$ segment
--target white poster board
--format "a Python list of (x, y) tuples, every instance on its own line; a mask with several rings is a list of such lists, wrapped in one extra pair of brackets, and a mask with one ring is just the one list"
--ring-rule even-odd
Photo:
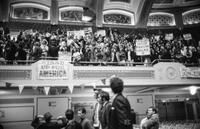
[(58, 98), (54, 97), (54, 98), (49, 97), (45, 97), (43, 98), (38, 98), (37, 103), (37, 114), (44, 115), (46, 112), (50, 112), (52, 115), (53, 116), (52, 119), (57, 119), (58, 116), (65, 116), (65, 112), (68, 108), (69, 110), (69, 99), (67, 98), (62, 97)]
[(173, 33), (169, 33), (171, 34), (165, 34), (165, 40), (169, 40), (167, 41), (172, 40), (173, 40)]
[(141, 40), (136, 40), (136, 55), (140, 56), (149, 55), (150, 55), (150, 46), (149, 39), (145, 38)]
[(12, 106), (8, 107), (0, 107), (0, 122), (10, 122), (25, 121), (29, 120), (32, 121), (34, 117), (34, 107), (32, 106)]
[(161, 40), (160, 39), (160, 35), (156, 35), (154, 36), (157, 41)]
[(80, 30), (78, 31), (67, 31), (67, 35), (69, 36), (70, 35), (74, 35), (74, 39), (75, 38), (79, 39), (80, 37), (85, 35), (85, 31), (84, 30)]
[(128, 101), (129, 100), (132, 110), (133, 108), (135, 112), (140, 115), (144, 115), (145, 114), (148, 107), (153, 106), (153, 99), (152, 95), (136, 95), (138, 96), (134, 95), (129, 95), (131, 96), (127, 96)]
[(189, 33), (187, 34), (183, 34), (184, 39), (187, 40), (191, 40), (192, 39), (192, 35)]
[(104, 30), (99, 30), (96, 32), (98, 36), (101, 35), (102, 36), (106, 36), (106, 31)]

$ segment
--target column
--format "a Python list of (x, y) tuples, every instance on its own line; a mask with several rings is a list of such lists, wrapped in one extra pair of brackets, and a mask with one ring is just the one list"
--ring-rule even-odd
[(140, 28), (146, 28), (148, 20), (148, 17), (153, 5), (154, 1), (155, 0), (145, 0), (143, 4), (142, 3), (139, 5), (143, 7), (140, 7), (142, 10), (140, 14), (139, 15), (137, 22), (137, 27)]
[(174, 12), (175, 22), (178, 29), (179, 27), (180, 31), (183, 27), (183, 23), (182, 14), (182, 10), (180, 9), (174, 9), (173, 14)]
[(50, 21), (51, 19), (50, 23), (53, 25), (54, 25), (58, 24), (59, 14), (58, 5), (58, 1), (56, 0), (51, 0), (51, 10), (50, 14), (51, 12), (50, 17)]
[(1, 3), (0, 10), (1, 14), (0, 12), (1, 17), (0, 15), (0, 21), (7, 22), (9, 21), (10, 9), (10, 1), (8, 0), (2, 0)]
[(96, 0), (96, 27), (102, 27), (103, 26), (102, 21), (103, 23), (103, 12), (104, 0)]
[(193, 113), (194, 116), (194, 120), (198, 120), (198, 115), (197, 111), (196, 102), (193, 102), (192, 104), (193, 110), (194, 115)]

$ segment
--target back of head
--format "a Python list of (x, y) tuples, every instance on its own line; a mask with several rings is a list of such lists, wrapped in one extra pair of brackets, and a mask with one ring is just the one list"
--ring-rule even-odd
[(72, 120), (74, 118), (74, 114), (73, 110), (69, 109), (65, 112), (65, 115), (68, 120)]
[(118, 94), (116, 93), (121, 93), (122, 92), (124, 87), (123, 80), (117, 77), (113, 77), (115, 78), (111, 78), (110, 81), (110, 86), (113, 92), (113, 93)]
[(46, 112), (44, 115), (44, 119), (46, 122), (50, 122), (52, 117), (51, 113), (50, 112)]

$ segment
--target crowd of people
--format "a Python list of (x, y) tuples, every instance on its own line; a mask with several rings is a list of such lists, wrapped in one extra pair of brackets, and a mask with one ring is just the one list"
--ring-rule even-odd
[[(68, 129), (133, 129), (133, 125), (136, 124), (135, 121), (135, 115), (132, 115), (131, 111), (131, 107), (129, 102), (128, 100), (123, 94), (124, 85), (123, 80), (117, 77), (114, 77), (110, 79), (110, 87), (112, 91), (113, 94), (111, 98), (109, 94), (109, 93), (100, 89), (94, 89), (95, 97), (97, 101), (95, 105), (93, 116), (93, 120), (89, 120), (86, 116), (87, 110), (83, 107), (81, 107), (77, 112), (78, 116), (80, 119), (79, 120), (75, 120), (74, 115), (74, 111), (71, 109), (67, 109), (65, 113), (65, 117), (61, 116), (58, 117), (56, 122), (52, 120), (52, 114), (49, 112), (47, 112), (43, 115), (37, 115), (33, 121), (32, 120), (31, 126), (35, 129), (59, 129), (63, 128)], [(149, 107), (147, 111), (147, 115), (141, 122), (141, 129), (158, 129), (159, 127), (159, 119), (155, 108), (153, 107)]]
[(197, 121), (191, 120), (189, 121), (172, 121), (160, 122), (160, 128), (158, 129), (199, 129), (200, 127), (200, 121)]
[[(157, 59), (165, 59), (174, 60), (178, 61), (182, 63), (196, 64), (200, 64), (200, 43), (192, 39), (188, 40), (184, 40), (183, 36), (175, 36), (170, 40), (165, 40), (165, 34), (156, 35), (152, 34), (144, 33), (128, 33), (130, 34), (123, 33), (122, 35), (119, 31), (108, 29), (105, 35), (90, 32), (83, 35), (76, 36), (72, 34), (67, 34), (67, 32), (59, 29), (55, 32), (46, 32), (42, 33), (37, 31), (28, 30), (30, 31), (21, 31), (17, 37), (12, 38), (8, 31), (5, 31), (2, 27), (0, 30), (0, 61), (4, 60), (8, 64), (14, 64), (12, 63), (22, 64), (27, 61), (37, 61), (37, 60), (50, 58), (53, 59), (62, 59), (66, 60), (70, 62), (80, 62), (107, 63), (115, 63), (118, 65), (122, 65), (133, 64), (137, 62), (143, 62), (147, 61), (150, 63)], [(136, 49), (136, 41), (144, 38), (148, 39), (150, 43), (150, 54), (142, 56), (137, 54)]]
[[(74, 111), (70, 109), (67, 109), (65, 113), (65, 117), (61, 116), (57, 118), (57, 122), (52, 122), (51, 120), (52, 116), (50, 112), (47, 112), (43, 115), (37, 115), (31, 124), (35, 129), (59, 129), (63, 128), (68, 129), (132, 129), (131, 112), (131, 108), (128, 99), (123, 96), (122, 92), (124, 87), (123, 80), (117, 77), (115, 77), (110, 80), (110, 87), (112, 91), (114, 94), (111, 100), (109, 94), (109, 93), (100, 89), (94, 89), (95, 95), (96, 101), (97, 99), (97, 104), (95, 107), (94, 112), (93, 121), (90, 121), (86, 116), (87, 111), (84, 107), (80, 108), (77, 113), (79, 118), (80, 118), (80, 121), (76, 121), (74, 118)], [(41, 122), (43, 118), (44, 122)], [(60, 120), (63, 122), (58, 122)]]

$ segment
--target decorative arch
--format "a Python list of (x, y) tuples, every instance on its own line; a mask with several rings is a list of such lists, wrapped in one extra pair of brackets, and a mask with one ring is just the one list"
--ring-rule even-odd
[(122, 10), (107, 10), (103, 11), (103, 23), (110, 24), (124, 24), (135, 25), (135, 17), (134, 13), (129, 12)]
[(59, 8), (59, 21), (82, 21), (83, 13), (83, 7), (69, 6), (70, 7), (65, 7)]
[(110, 2), (121, 2), (130, 3), (131, 0), (110, 0)]
[(162, 12), (157, 12), (153, 13), (150, 13), (149, 17), (148, 18), (147, 26), (174, 26), (176, 25), (175, 20), (174, 14)]
[(11, 18), (18, 19), (25, 19), (29, 20), (27, 19), (34, 20), (50, 20), (50, 8), (46, 6), (40, 4), (32, 3), (19, 3), (15, 4), (12, 4), (11, 7), (12, 11), (11, 14)]
[(187, 11), (183, 13), (182, 14), (183, 24), (185, 25), (192, 24), (196, 24), (200, 23), (200, 7), (199, 9), (195, 9)]

